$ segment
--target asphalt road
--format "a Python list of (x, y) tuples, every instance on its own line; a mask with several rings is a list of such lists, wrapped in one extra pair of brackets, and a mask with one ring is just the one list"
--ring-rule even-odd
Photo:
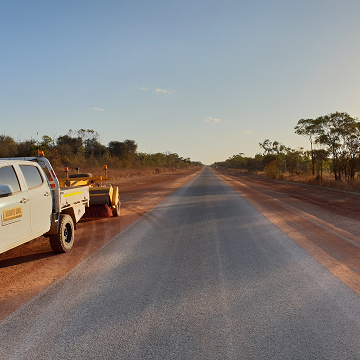
[(208, 169), (206, 169), (176, 192), (122, 232), (62, 278), (58, 280), (0, 323), (0, 359), (250, 359), (360, 359), (360, 298)]

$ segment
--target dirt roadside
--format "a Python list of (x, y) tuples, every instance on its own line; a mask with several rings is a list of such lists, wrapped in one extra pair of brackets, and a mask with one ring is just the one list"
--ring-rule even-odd
[(152, 176), (118, 180), (112, 184), (119, 187), (121, 199), (121, 216), (117, 218), (84, 219), (79, 222), (75, 235), (75, 245), (71, 252), (64, 254), (56, 254), (51, 250), (48, 240), (43, 237), (38, 238), (0, 255), (0, 321), (51, 283), (65, 274), (71, 269), (140, 217), (166, 198), (197, 174), (199, 170), (192, 169), (178, 173), (158, 174)]
[(329, 270), (360, 296), (360, 194), (350, 193), (312, 186), (298, 184), (282, 181), (276, 181), (247, 175), (235, 174), (230, 171), (216, 171), (215, 173), (252, 205)]

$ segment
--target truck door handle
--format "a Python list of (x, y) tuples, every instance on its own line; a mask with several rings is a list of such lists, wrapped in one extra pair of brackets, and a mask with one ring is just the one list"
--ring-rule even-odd
[(20, 203), (25, 203), (29, 201), (29, 199), (23, 198), (24, 199), (20, 200)]
[(45, 194), (44, 192), (44, 196), (50, 196), (52, 194), (50, 192), (46, 192)]

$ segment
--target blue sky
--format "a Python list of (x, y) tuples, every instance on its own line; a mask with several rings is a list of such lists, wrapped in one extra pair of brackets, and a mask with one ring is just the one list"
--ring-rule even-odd
[(92, 129), (100, 133), (103, 145), (113, 140), (134, 139), (140, 152), (171, 152), (210, 164), (241, 152), (253, 157), (260, 149), (258, 143), (268, 138), (295, 148), (299, 146), (309, 147), (306, 139), (294, 134), (294, 127), (300, 118), (314, 118), (335, 111), (346, 112), (355, 117), (360, 117), (360, 0), (287, 0), (217, 1), (207, 0), (157, 1), (94, 1), (90, 0), (52, 1), (12, 1), (2, 2), (0, 14), (0, 133), (19, 139), (36, 138), (38, 117), (39, 134), (54, 137), (66, 134), (69, 129)]

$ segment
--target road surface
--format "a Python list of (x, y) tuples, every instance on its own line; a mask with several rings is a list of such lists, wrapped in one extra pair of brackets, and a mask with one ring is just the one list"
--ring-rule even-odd
[(9, 316), (0, 322), (0, 359), (257, 359), (360, 359), (360, 300), (358, 295), (349, 288), (207, 168), (172, 195), (116, 236), (97, 251)]

